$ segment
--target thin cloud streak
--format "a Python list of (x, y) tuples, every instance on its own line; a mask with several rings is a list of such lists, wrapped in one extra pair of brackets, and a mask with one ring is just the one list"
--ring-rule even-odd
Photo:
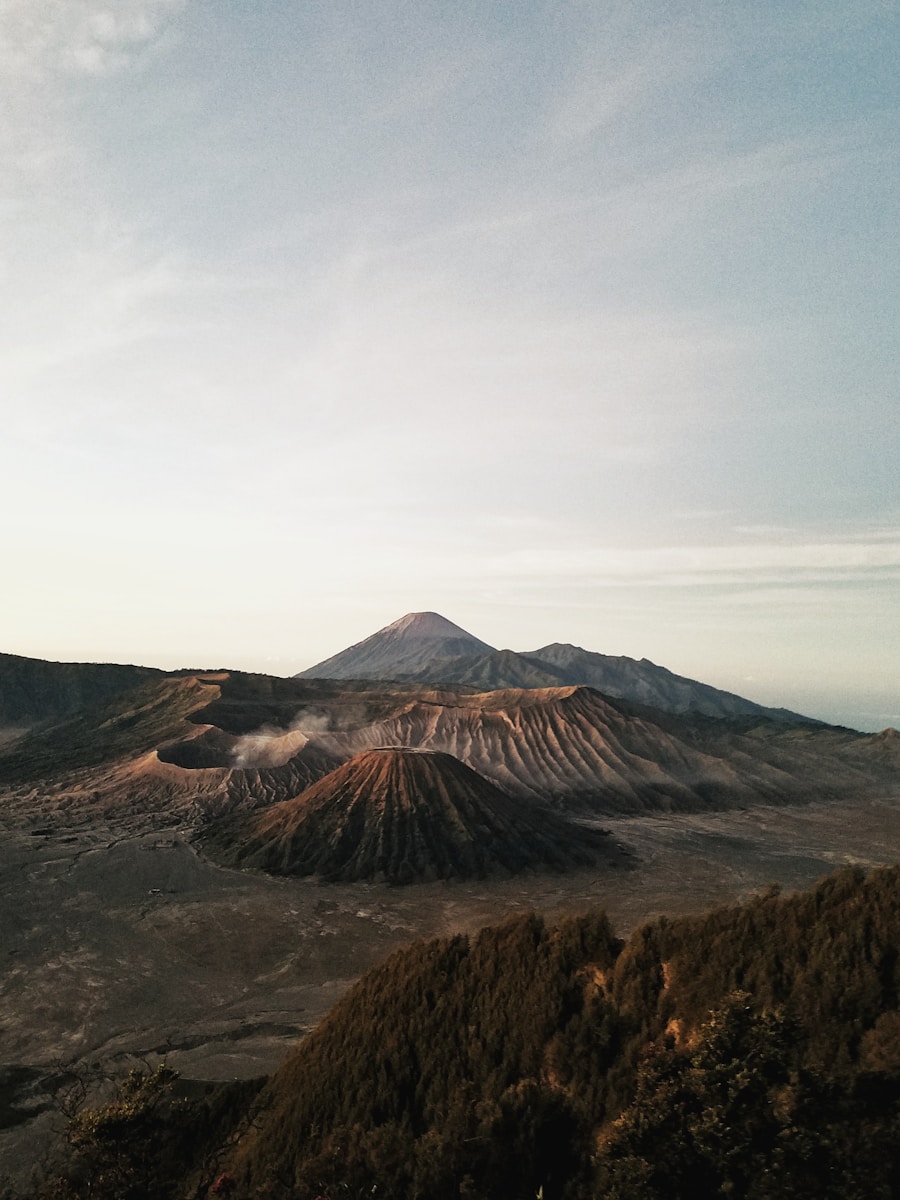
[(888, 578), (900, 577), (900, 539), (890, 543), (880, 541), (741, 545), (685, 546), (633, 549), (585, 548), (516, 552), (504, 560), (505, 569), (514, 575), (541, 576), (617, 584), (639, 581), (687, 586), (707, 586), (711, 583), (736, 583), (752, 578), (768, 584), (800, 579), (813, 580)]
[(568, 149), (571, 143), (589, 138), (649, 106), (670, 103), (681, 87), (691, 84), (710, 74), (721, 61), (724, 47), (715, 38), (707, 38), (701, 47), (696, 37), (676, 21), (663, 31), (642, 29), (630, 6), (607, 6), (595, 14), (590, 37), (584, 39), (584, 46), (547, 118), (545, 135), (551, 143), (556, 142)]

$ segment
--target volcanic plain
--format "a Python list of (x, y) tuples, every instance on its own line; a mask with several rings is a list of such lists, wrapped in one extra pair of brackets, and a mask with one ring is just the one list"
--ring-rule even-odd
[[(726, 722), (635, 707), (577, 686), (482, 693), (467, 688), (425, 690), (421, 684), (277, 679), (226, 673), (131, 673), (94, 691), (84, 682), (56, 687), (49, 717), (6, 696), (0, 766), (0, 1176), (24, 1188), (33, 1170), (41, 1170), (63, 1125), (58, 1100), (72, 1074), (99, 1079), (163, 1057), (189, 1080), (246, 1078), (270, 1072), (362, 972), (413, 938), (474, 929), (527, 907), (557, 915), (602, 905), (621, 934), (652, 915), (702, 911), (770, 886), (804, 887), (844, 863), (879, 864), (900, 861), (898, 738), (745, 716)], [(404, 771), (431, 769), (450, 753), (462, 793), (438, 780), (444, 800), (464, 794), (476, 828), (520, 809), (524, 826), (567, 846), (580, 829), (591, 852), (584, 865), (567, 853), (557, 861), (477, 859), (472, 872), (415, 872), (403, 887), (370, 856), (353, 857), (354, 877), (328, 883), (322, 875), (269, 874), (257, 865), (227, 865), (204, 847), (216, 830), (260, 828), (281, 805), (293, 830), (295, 800), (309, 790), (331, 807), (342, 780), (376, 754), (418, 747), (432, 752), (420, 761), (400, 760)], [(379, 811), (371, 792), (356, 802), (367, 821)], [(447, 808), (447, 827), (460, 828), (459, 811)]]

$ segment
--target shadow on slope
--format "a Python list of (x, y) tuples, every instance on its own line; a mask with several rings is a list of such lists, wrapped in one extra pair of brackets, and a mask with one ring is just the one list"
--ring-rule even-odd
[(603, 833), (574, 824), (527, 801), (515, 800), (449, 754), (412, 749), (381, 748), (364, 751), (309, 787), (299, 796), (259, 813), (214, 822), (203, 835), (202, 844), (210, 855), (229, 865), (253, 866), (275, 873), (320, 876), (330, 881), (383, 880), (394, 884), (445, 878), (476, 878), (531, 869), (561, 870), (595, 864), (601, 857), (615, 863), (617, 854)]

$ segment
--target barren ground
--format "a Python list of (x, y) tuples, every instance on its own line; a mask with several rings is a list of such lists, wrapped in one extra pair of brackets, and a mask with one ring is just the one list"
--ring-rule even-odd
[(839, 865), (900, 862), (900, 791), (872, 799), (722, 813), (609, 819), (601, 824), (635, 854), (632, 868), (522, 877), (491, 883), (435, 883), (396, 888), (372, 884), (326, 885), (216, 867), (195, 853), (186, 828), (156, 827), (152, 814), (119, 826), (114, 821), (66, 827), (60, 819), (44, 826), (10, 816), (0, 832), (0, 1178), (24, 1182), (61, 1120), (49, 1099), (61, 1062), (114, 1073), (163, 1054), (185, 1077), (206, 1079), (245, 1077), (268, 1072), (365, 969), (413, 938), (475, 928), (527, 906), (555, 914), (603, 905), (621, 934), (653, 914), (694, 912), (740, 898), (773, 882), (803, 888)]

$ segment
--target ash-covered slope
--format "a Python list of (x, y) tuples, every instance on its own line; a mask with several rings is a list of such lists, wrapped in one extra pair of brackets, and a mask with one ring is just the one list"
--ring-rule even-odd
[(443, 659), (479, 655), (492, 652), (493, 648), (435, 612), (409, 614), (349, 648), (298, 674), (296, 678), (387, 679), (403, 678), (415, 674), (432, 662)]
[(866, 756), (868, 760), (881, 763), (895, 771), (900, 771), (900, 731), (893, 727), (889, 727), (862, 740), (860, 745), (853, 747)]
[(361, 751), (380, 746), (419, 748), (448, 752), (514, 797), (593, 815), (720, 808), (831, 797), (896, 787), (900, 758), (894, 731), (872, 736), (815, 724), (791, 724), (752, 716), (723, 719), (670, 714), (608, 698), (587, 687), (523, 688), (482, 693), (427, 687), (416, 683), (283, 679), (230, 671), (155, 678), (104, 703), (55, 723), (46, 723), (0, 747), (0, 793), (22, 814), (44, 822), (57, 810), (71, 813), (104, 809), (194, 815), (199, 822), (233, 810), (259, 809), (291, 799)]
[(515, 801), (450, 754), (406, 748), (378, 748), (362, 752), (294, 798), (262, 812), (213, 823), (204, 840), (207, 851), (226, 864), (257, 867), (278, 874), (319, 875), (331, 881), (380, 880), (397, 883), (453, 877), (468, 878), (540, 868), (562, 870), (596, 863), (599, 855), (614, 855), (604, 834), (583, 828), (525, 801)]
[(690, 811), (834, 796), (896, 784), (898, 767), (890, 741), (814, 724), (793, 725), (757, 717), (715, 719), (689, 714), (679, 716), (614, 700), (586, 687), (512, 689), (485, 693), (429, 689), (409, 683), (382, 684), (338, 681), (280, 680), (234, 675), (221, 680), (219, 697), (192, 717), (194, 735), (161, 748), (159, 757), (190, 775), (193, 768), (223, 768), (224, 807), (256, 808), (291, 799), (320, 777), (364, 750), (386, 746), (430, 749), (452, 754), (509, 794), (573, 811), (595, 814)]
[[(46, 720), (0, 744), (0, 790), (20, 814), (45, 822), (58, 812), (113, 810), (178, 814), (192, 812), (198, 821), (233, 810), (259, 809), (291, 799), (361, 751), (379, 746), (422, 748), (451, 754), (509, 794), (567, 811), (598, 815), (707, 809), (832, 797), (897, 786), (900, 756), (894, 731), (871, 736), (813, 723), (774, 721), (761, 713), (714, 719), (693, 713), (673, 714), (611, 698), (587, 687), (525, 687), (477, 693), (460, 684), (440, 689), (413, 682), (289, 679), (222, 671), (168, 676), (152, 671), (148, 680), (60, 720)], [(116, 688), (133, 669), (109, 676)], [(499, 652), (494, 659), (502, 664), (517, 656)]]
[[(388, 719), (346, 730), (321, 733), (316, 740), (328, 752), (342, 757), (381, 745), (424, 747), (452, 754), (511, 794), (602, 813), (725, 807), (809, 795), (825, 784), (834, 784), (842, 775), (834, 761), (824, 770), (802, 744), (776, 754), (777, 762), (768, 761), (766, 739), (720, 739), (708, 751), (702, 744), (700, 731), (673, 718), (612, 702), (590, 688), (571, 687), (502, 691), (408, 702)], [(854, 782), (865, 775), (848, 767), (843, 778)]]
[(149, 754), (156, 758), (156, 748), (194, 729), (188, 719), (219, 695), (220, 676), (168, 676), (153, 672), (156, 677), (115, 695), (104, 703), (97, 704), (55, 723), (44, 722), (0, 750), (0, 786), (73, 776), (121, 762), (133, 762)]

